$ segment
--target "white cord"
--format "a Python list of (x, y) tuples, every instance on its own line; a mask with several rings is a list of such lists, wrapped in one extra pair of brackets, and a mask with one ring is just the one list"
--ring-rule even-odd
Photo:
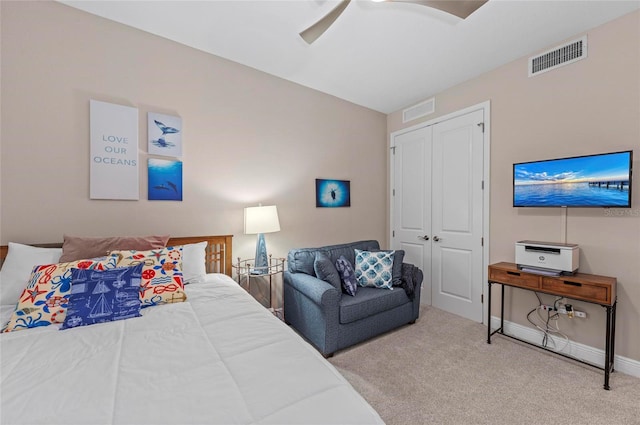
[[(548, 336), (553, 339), (552, 340), (557, 351), (563, 351), (567, 347), (569, 343), (569, 339), (567, 335), (562, 332), (559, 327), (559, 317), (557, 314), (551, 317), (550, 321), (549, 320), (548, 326), (545, 319), (543, 319), (540, 313), (540, 309), (538, 307), (538, 315), (543, 322), (545, 323), (545, 327), (546, 331), (552, 333), (557, 334), (562, 337), (565, 343), (561, 348), (557, 348), (556, 344), (551, 335)], [(554, 323), (555, 327), (551, 327)], [(550, 322), (552, 321), (555, 323)]]
[[(538, 319), (542, 323), (540, 325), (532, 320), (530, 316), (533, 310), (527, 314), (527, 318), (532, 325), (533, 325), (544, 334), (542, 344), (545, 348), (549, 342), (552, 344), (554, 350), (559, 351), (563, 351), (568, 347), (570, 340), (567, 335), (560, 331), (558, 320), (559, 316), (557, 312), (552, 316), (547, 311), (548, 317), (544, 318), (540, 312), (540, 307), (542, 303), (537, 293), (536, 293), (539, 303), (540, 304), (536, 307)], [(560, 349), (553, 335), (550, 334), (556, 334), (564, 340), (564, 344)], [(554, 308), (556, 305), (562, 298), (558, 298), (554, 303)], [(556, 323), (554, 328), (552, 321)]]
[(565, 341), (565, 345), (560, 349), (557, 351), (564, 351), (567, 347), (568, 346), (570, 341), (568, 336), (560, 331), (559, 325), (559, 321), (556, 320), (556, 329), (558, 330), (554, 331), (563, 337)]

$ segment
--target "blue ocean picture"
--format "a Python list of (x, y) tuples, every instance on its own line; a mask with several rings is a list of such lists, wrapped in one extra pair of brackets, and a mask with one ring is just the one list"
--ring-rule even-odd
[(182, 161), (155, 159), (148, 159), (148, 200), (165, 200), (182, 201), (183, 194), (182, 175)]
[(587, 156), (544, 161), (514, 164), (514, 206), (519, 207), (533, 206), (537, 207), (554, 206), (577, 206), (588, 207), (592, 206), (623, 207), (630, 207), (630, 167), (631, 151), (608, 154)]
[(316, 179), (316, 207), (350, 207), (350, 181), (338, 180)]

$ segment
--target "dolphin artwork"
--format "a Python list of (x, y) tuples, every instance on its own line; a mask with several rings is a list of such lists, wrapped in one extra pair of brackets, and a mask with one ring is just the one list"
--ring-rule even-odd
[(173, 160), (154, 158), (148, 158), (148, 200), (182, 201), (183, 189), (182, 167), (183, 163), (179, 160)]
[(176, 184), (172, 183), (174, 182), (168, 181), (167, 180), (167, 184), (174, 190), (177, 195), (178, 191)]

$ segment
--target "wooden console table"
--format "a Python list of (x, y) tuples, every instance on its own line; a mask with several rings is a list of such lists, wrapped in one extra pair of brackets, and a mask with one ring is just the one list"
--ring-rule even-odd
[[(609, 377), (614, 368), (615, 324), (617, 299), (616, 294), (617, 278), (579, 273), (569, 276), (548, 276), (519, 270), (516, 264), (503, 262), (488, 266), (488, 306), (489, 316), (491, 316), (491, 294), (492, 284), (501, 284), (501, 296), (500, 327), (492, 332), (489, 318), (487, 343), (491, 344), (491, 336), (497, 333), (597, 368), (604, 370), (604, 389), (609, 390)], [(604, 368), (563, 353), (555, 351), (504, 333), (504, 286), (509, 286), (587, 302), (597, 304), (605, 308), (606, 312), (605, 359)]]

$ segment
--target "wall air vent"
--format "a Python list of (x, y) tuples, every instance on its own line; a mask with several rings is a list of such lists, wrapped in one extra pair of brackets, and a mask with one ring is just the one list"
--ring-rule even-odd
[(405, 123), (427, 115), (431, 114), (435, 112), (435, 98), (432, 98), (425, 101), (405, 109), (403, 111), (402, 115), (403, 119), (403, 123)]
[(528, 63), (529, 77), (537, 75), (565, 65), (567, 65), (587, 57), (587, 37), (586, 35), (581, 38), (567, 43), (561, 46), (552, 49), (534, 57), (530, 57)]

